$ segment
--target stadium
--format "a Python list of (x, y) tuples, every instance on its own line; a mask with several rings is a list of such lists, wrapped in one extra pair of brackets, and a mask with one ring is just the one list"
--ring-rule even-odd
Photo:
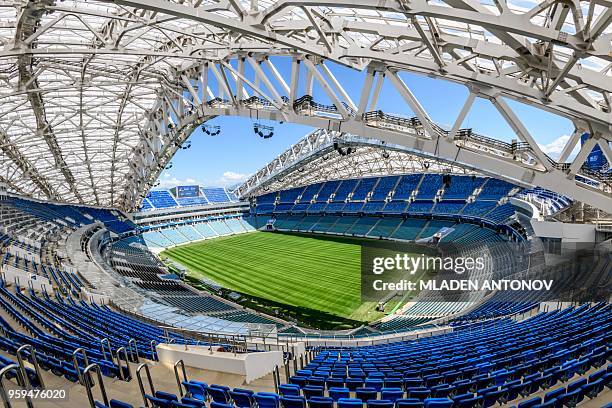
[(4, 407), (181, 408), (335, 408), (612, 407), (612, 4), (607, 0), (379, 0), (1, 0), (0, 7), (0, 397)]

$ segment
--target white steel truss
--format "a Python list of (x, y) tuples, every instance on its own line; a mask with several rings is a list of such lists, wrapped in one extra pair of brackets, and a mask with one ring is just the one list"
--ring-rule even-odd
[[(610, 162), (612, 133), (611, 93), (612, 89), (612, 3), (607, 0), (478, 1), (474, 0), (304, 0), (91, 0), (0, 0), (0, 180), (14, 191), (35, 197), (135, 209), (185, 139), (198, 125), (217, 115), (234, 115), (291, 122), (373, 138), (511, 179), (526, 185), (542, 186), (612, 213), (609, 177), (591, 172), (582, 164), (596, 143)], [(442, 129), (434, 124), (401, 75), (405, 70), (467, 85), (470, 95), (451, 129)], [(537, 143), (538, 138), (518, 117), (506, 100), (513, 99), (571, 119), (576, 128), (557, 162), (544, 155)], [(489, 99), (515, 132), (519, 140), (510, 144), (459, 129), (477, 97)], [(391, 84), (415, 117), (410, 119), (376, 110), (382, 84)], [(359, 98), (350, 95), (347, 79), (334, 73), (339, 65), (362, 72)], [(584, 131), (591, 135), (573, 161), (568, 158)]]
[(411, 173), (436, 172), (448, 174), (479, 174), (475, 169), (456, 165), (453, 161), (444, 162), (433, 156), (424, 155), (417, 151), (412, 151), (402, 146), (388, 144), (374, 139), (361, 137), (339, 132), (317, 129), (304, 137), (258, 171), (237, 188), (235, 193), (244, 199), (273, 191), (282, 190), (330, 180), (349, 179), (372, 176), (395, 175)]

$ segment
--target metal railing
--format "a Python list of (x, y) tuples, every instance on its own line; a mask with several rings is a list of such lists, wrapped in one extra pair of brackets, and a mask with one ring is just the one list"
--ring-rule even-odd
[(139, 387), (144, 404), (145, 407), (150, 407), (149, 402), (147, 398), (146, 399), (146, 394), (143, 382), (141, 372), (143, 368), (147, 377), (147, 381), (149, 386), (150, 391), (150, 395), (155, 396), (155, 390), (151, 376), (149, 367), (149, 363), (146, 362), (139, 365), (136, 371), (136, 375)]
[(26, 387), (29, 389), (33, 389), (31, 382), (27, 374), (24, 360), (23, 355), (26, 351), (30, 351), (30, 358), (35, 370), (36, 375), (38, 379), (39, 384), (38, 388), (45, 389), (44, 381), (42, 375), (42, 371), (39, 365), (35, 349), (29, 344), (25, 344), (18, 348), (16, 352), (16, 355), (18, 362), (22, 375), (26, 382)]
[[(131, 378), (131, 372), (129, 362), (128, 354), (125, 347), (121, 347), (116, 350), (117, 365), (119, 372), (120, 378), (125, 381), (129, 381)], [(122, 363), (122, 361), (125, 365), (125, 370)]]
[[(108, 338), (104, 338), (100, 340), (101, 350), (102, 353), (105, 359), (113, 361), (112, 349), (110, 341)], [(108, 350), (108, 354), (110, 358), (107, 357), (106, 347)], [(105, 344), (107, 345), (105, 348)]]
[(88, 400), (90, 404), (91, 408), (96, 408), (96, 402), (93, 396), (93, 392), (92, 390), (94, 383), (91, 377), (91, 371), (95, 371), (97, 376), (97, 381), (102, 399), (105, 406), (109, 406), (109, 402), (107, 394), (105, 389), (104, 382), (100, 367), (94, 363), (89, 365), (84, 369), (83, 374), (83, 378), (86, 380), (84, 385), (86, 389)]
[(128, 346), (130, 359), (132, 362), (139, 363), (139, 359), (138, 346), (136, 340), (132, 337), (128, 342)]
[(79, 382), (80, 384), (85, 386), (85, 380), (81, 370), (80, 367), (78, 360), (78, 354), (81, 353), (85, 368), (89, 366), (88, 358), (85, 349), (81, 348), (78, 348), (73, 351), (72, 355), (72, 359), (75, 370), (78, 376)]
[[(188, 379), (184, 363), (182, 359), (175, 362), (173, 367), (176, 381), (179, 391), (181, 397), (184, 395), (182, 381), (186, 382), (189, 380)], [(179, 367), (181, 368), (181, 372), (183, 377), (183, 380), (180, 379)]]
[[(25, 388), (27, 381), (23, 376), (21, 368), (18, 364), (9, 364), (0, 370), (0, 398), (2, 401), (4, 408), (11, 408), (12, 406), (4, 384), (4, 379), (9, 373), (14, 372), (17, 379), (18, 385)], [(32, 400), (29, 394), (26, 394), (25, 397), (26, 404), (28, 408), (33, 408)]]

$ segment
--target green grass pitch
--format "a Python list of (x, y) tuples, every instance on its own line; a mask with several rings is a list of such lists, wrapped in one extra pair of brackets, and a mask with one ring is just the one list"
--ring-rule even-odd
[(360, 239), (259, 232), (254, 232), (192, 243), (170, 249), (163, 253), (189, 269), (191, 274), (205, 276), (230, 289), (284, 304), (321, 311), (345, 318), (362, 321), (371, 321), (381, 316), (381, 312), (376, 312), (374, 302), (362, 304), (360, 289)]

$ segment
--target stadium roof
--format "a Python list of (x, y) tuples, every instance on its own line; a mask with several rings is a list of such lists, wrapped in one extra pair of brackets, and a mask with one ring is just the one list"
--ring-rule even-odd
[[(584, 174), (582, 163), (594, 145), (599, 144), (610, 163), (612, 156), (607, 140), (612, 140), (610, 97), (612, 89), (611, 4), (609, 0), (584, 2), (448, 0), (444, 1), (286, 0), (215, 1), (197, 0), (28, 0), (0, 2), (0, 124), (0, 180), (15, 192), (38, 198), (135, 209), (181, 144), (199, 124), (217, 115), (252, 116), (255, 112), (263, 118), (289, 121), (392, 140), (429, 152), (470, 165), (477, 165), (561, 192), (612, 212), (609, 184), (575, 177), (577, 173), (597, 179), (598, 175)], [(506, 157), (486, 149), (471, 153), (458, 147), (455, 135), (477, 96), (491, 100), (530, 153), (530, 161)], [(429, 120), (428, 115), (398, 74), (402, 71), (412, 71), (465, 84), (471, 92), (452, 129), (443, 135)], [(534, 137), (505, 101), (506, 96), (570, 118), (576, 129), (557, 163), (544, 156)], [(398, 119), (367, 116), (370, 107), (376, 108), (376, 100), (383, 81), (389, 81), (419, 119), (423, 131), (406, 133)], [(365, 71), (360, 100), (354, 102), (328, 67), (334, 63)], [(585, 130), (592, 134), (574, 162), (567, 158)], [(311, 94), (316, 85), (328, 96), (327, 105), (299, 97)], [(269, 56), (290, 59), (289, 69), (281, 70)]]
[(236, 193), (244, 198), (264, 194), (271, 191), (283, 190), (330, 180), (337, 180), (386, 175), (394, 175), (410, 173), (422, 173), (428, 171), (453, 174), (480, 174), (477, 170), (455, 164), (451, 161), (441, 161), (433, 157), (423, 156), (399, 145), (392, 145), (371, 139), (338, 132), (317, 129), (300, 140), (259, 170), (236, 189)]

